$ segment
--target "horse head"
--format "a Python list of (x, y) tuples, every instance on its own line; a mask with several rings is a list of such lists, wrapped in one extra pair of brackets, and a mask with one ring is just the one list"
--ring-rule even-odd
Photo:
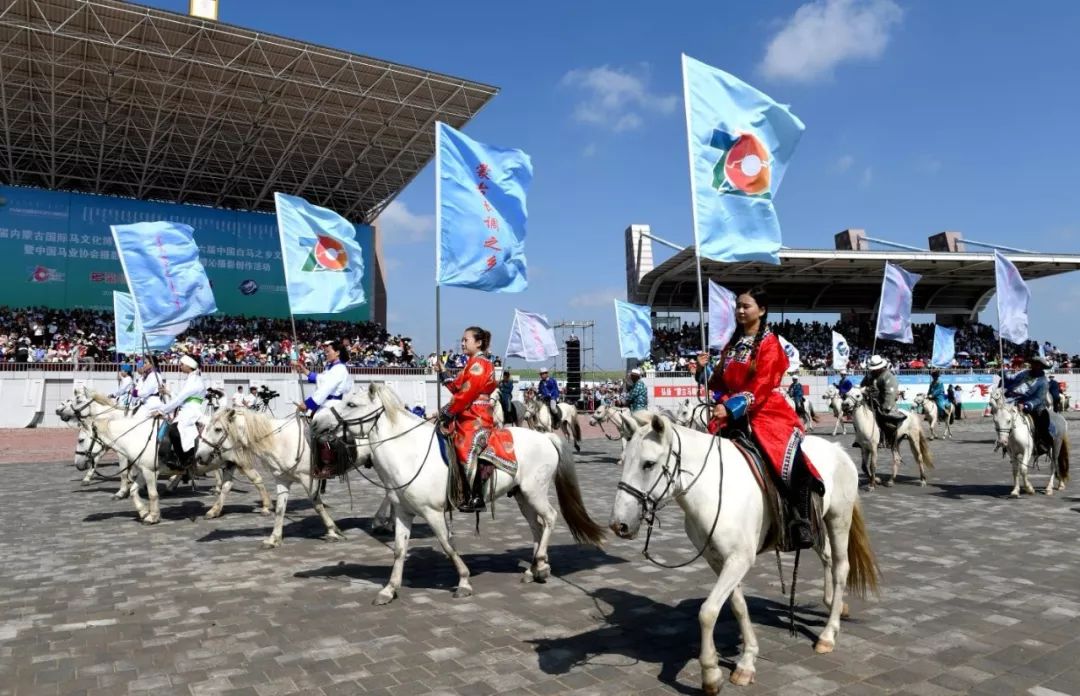
[(79, 471), (85, 471), (94, 466), (97, 460), (105, 453), (106, 445), (97, 434), (97, 425), (93, 423), (85, 423), (79, 429), (73, 465)]
[(853, 387), (844, 398), (841, 405), (843, 413), (848, 414), (852, 413), (857, 407), (865, 402), (865, 396), (861, 387)]
[(997, 444), (1004, 448), (1007, 448), (1010, 434), (1016, 425), (1016, 421), (1021, 416), (1014, 406), (1010, 404), (1004, 404), (995, 409), (992, 416), (996, 433)]
[(675, 494), (678, 483), (678, 471), (681, 453), (673, 453), (676, 432), (673, 425), (665, 418), (659, 415), (654, 415), (649, 426), (641, 427), (627, 444), (623, 457), (623, 469), (614, 502), (609, 525), (614, 533), (623, 539), (633, 539), (639, 531), (642, 520), (653, 513), (656, 507)]
[(601, 423), (609, 419), (610, 415), (610, 407), (606, 404), (601, 404), (593, 413), (589, 421), (590, 425), (597, 426)]
[(689, 427), (693, 418), (693, 410), (689, 397), (683, 401), (679, 403), (674, 411), (675, 422), (683, 426)]

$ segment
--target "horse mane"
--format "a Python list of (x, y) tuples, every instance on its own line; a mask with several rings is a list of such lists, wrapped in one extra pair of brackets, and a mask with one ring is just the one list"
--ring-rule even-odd
[(95, 391), (88, 391), (87, 394), (90, 399), (98, 404), (111, 407), (117, 404), (108, 396)]
[(247, 409), (241, 410), (229, 408), (224, 409), (214, 416), (222, 424), (233, 443), (251, 456), (259, 458), (265, 458), (273, 454), (274, 446), (273, 436), (275, 428), (274, 422), (267, 416)]
[(406, 410), (404, 405), (396, 393), (387, 385), (383, 383), (371, 383), (369, 390), (369, 395), (373, 398), (377, 398), (381, 404), (391, 424), (396, 424), (400, 416), (405, 415), (415, 415)]

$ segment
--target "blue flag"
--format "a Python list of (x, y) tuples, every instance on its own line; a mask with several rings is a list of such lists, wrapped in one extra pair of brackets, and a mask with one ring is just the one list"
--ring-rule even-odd
[(363, 283), (364, 266), (361, 248), (356, 240), (356, 230), (353, 224), (331, 210), (310, 204), (302, 198), (275, 192), (275, 201), (286, 283), (291, 314), (312, 314), (340, 313), (365, 302)]
[(527, 268), (524, 250), (527, 215), (526, 197), (532, 178), (531, 158), (521, 150), (497, 148), (483, 144), (440, 122), (437, 126), (437, 202), (436, 283), (491, 292), (521, 292), (527, 288)]
[(781, 233), (773, 202), (788, 164), (806, 126), (785, 107), (732, 75), (683, 55), (684, 94), (688, 132), (695, 238), (699, 255), (721, 262), (756, 261), (779, 264)]
[(911, 316), (914, 286), (921, 279), (921, 275), (906, 271), (898, 266), (886, 261), (879, 304), (876, 331), (876, 337), (906, 343), (913, 343), (913, 337), (911, 325)]
[(615, 306), (620, 352), (622, 358), (634, 358), (643, 359), (648, 358), (651, 352), (651, 345), (653, 334), (650, 316), (650, 307), (615, 300)]
[[(138, 317), (135, 302), (131, 294), (122, 292), (113, 291), (115, 352), (131, 355), (144, 353), (144, 346), (152, 350), (164, 350), (172, 346), (175, 341), (175, 336), (171, 333), (145, 333), (146, 345), (143, 344), (144, 332)], [(178, 333), (187, 327), (185, 322), (166, 329), (179, 329)]]
[(940, 325), (935, 325), (935, 330), (933, 348), (933, 355), (931, 361), (932, 367), (945, 368), (953, 367), (952, 366), (955, 355), (955, 336), (957, 329)]
[(160, 328), (179, 324), (217, 311), (212, 289), (199, 257), (191, 226), (170, 222), (143, 222), (124, 225), (112, 225), (111, 229), (128, 286), (136, 304), (138, 315), (144, 331), (151, 333)]

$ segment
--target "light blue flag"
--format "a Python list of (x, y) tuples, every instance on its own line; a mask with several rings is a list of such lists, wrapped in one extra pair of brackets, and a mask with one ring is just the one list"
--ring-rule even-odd
[(708, 344), (710, 348), (724, 348), (734, 334), (735, 328), (735, 313), (736, 297), (734, 293), (709, 279), (709, 296), (708, 305), (709, 337)]
[(437, 202), (436, 283), (491, 292), (522, 292), (528, 287), (525, 248), (527, 210), (526, 199), (533, 172), (530, 157), (521, 150), (497, 148), (477, 142), (439, 121), (437, 125)]
[(643, 306), (615, 300), (615, 307), (618, 331), (620, 353), (623, 358), (631, 358), (644, 359), (650, 356), (653, 331), (650, 316), (651, 310), (650, 306)]
[(955, 336), (957, 329), (940, 325), (935, 325), (935, 330), (933, 348), (933, 355), (931, 361), (932, 367), (945, 368), (952, 367), (953, 361), (955, 357)]
[(285, 277), (291, 313), (296, 315), (339, 313), (366, 302), (363, 285), (364, 266), (361, 248), (356, 240), (356, 227), (343, 217), (328, 209), (310, 204), (302, 198), (275, 192), (275, 201)]
[(1028, 340), (1028, 307), (1030, 299), (1030, 293), (1018, 270), (1004, 255), (995, 249), (995, 273), (999, 332), (1002, 338), (1017, 344), (1021, 344)]
[(201, 262), (191, 226), (163, 221), (110, 226), (129, 289), (134, 298), (143, 329), (149, 334), (160, 328), (180, 324), (197, 317), (214, 313), (217, 309), (211, 286)]
[(876, 338), (896, 341), (909, 344), (913, 342), (913, 335), (911, 325), (911, 316), (914, 286), (921, 279), (921, 275), (909, 272), (894, 264), (886, 262), (879, 304), (876, 331)]
[(783, 105), (729, 74), (683, 55), (684, 96), (688, 132), (695, 238), (699, 255), (721, 262), (756, 261), (779, 264), (781, 233), (773, 202), (788, 164), (805, 128), (804, 124)]
[[(146, 346), (152, 350), (164, 350), (172, 346), (175, 342), (175, 336), (169, 333), (149, 333), (145, 335), (146, 343), (144, 347), (143, 340), (143, 330), (139, 320), (134, 299), (131, 294), (122, 292), (113, 291), (114, 317), (115, 351), (119, 353), (130, 355), (143, 353)], [(182, 327), (186, 328), (186, 324), (182, 323), (169, 328)]]

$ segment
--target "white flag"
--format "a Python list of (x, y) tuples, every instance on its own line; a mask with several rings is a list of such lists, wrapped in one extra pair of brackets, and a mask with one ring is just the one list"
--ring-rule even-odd
[(721, 349), (725, 347), (735, 331), (735, 311), (736, 297), (734, 293), (711, 280), (709, 284), (708, 316), (709, 326), (709, 347)]
[(554, 334), (545, 316), (540, 314), (525, 312), (515, 309), (515, 315), (506, 352), (506, 357), (519, 357), (529, 362), (540, 362), (559, 354)]
[(789, 365), (787, 371), (789, 373), (793, 373), (799, 370), (801, 366), (801, 359), (798, 349), (777, 333), (777, 337), (789, 361)]
[(850, 355), (850, 349), (846, 340), (841, 334), (834, 331), (832, 333), (832, 341), (833, 353), (832, 366), (834, 370), (842, 370), (847, 368)]
[(1004, 255), (995, 250), (995, 267), (997, 306), (1000, 336), (1006, 340), (1019, 344), (1028, 340), (1028, 309), (1030, 293), (1018, 270)]

